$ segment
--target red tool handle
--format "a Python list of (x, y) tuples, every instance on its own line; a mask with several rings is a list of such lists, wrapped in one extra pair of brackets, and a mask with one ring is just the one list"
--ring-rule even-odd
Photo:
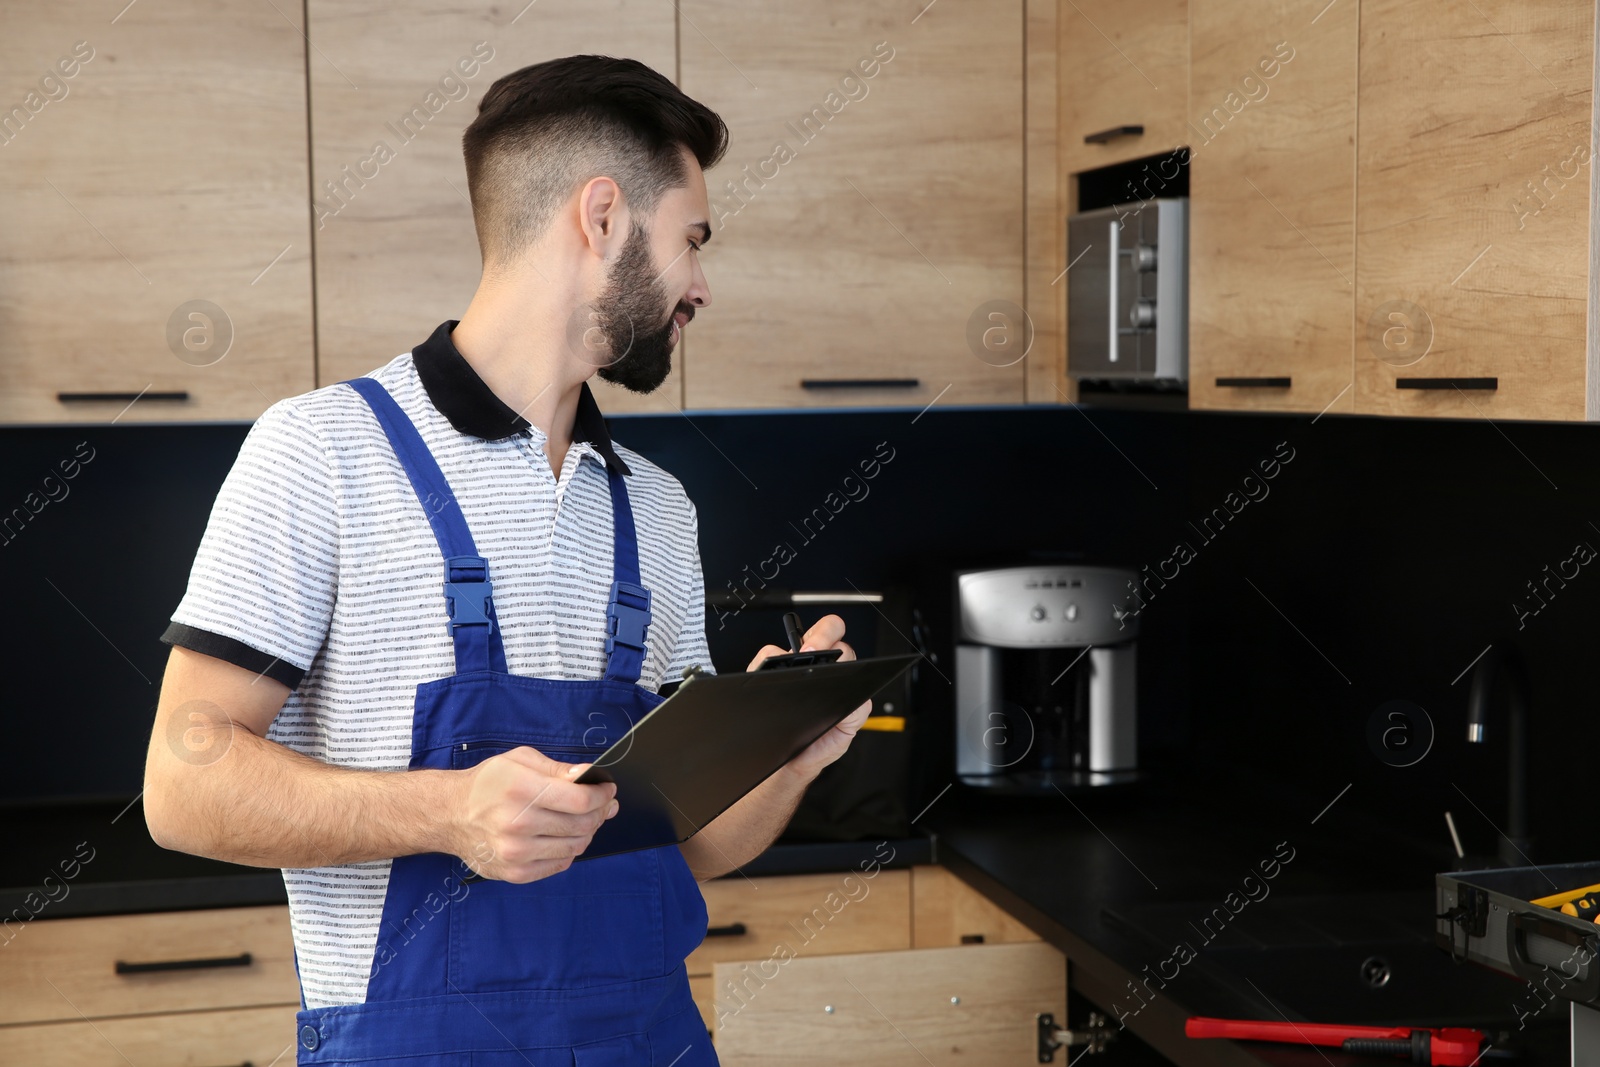
[(1384, 1027), (1246, 1020), (1234, 1020), (1191, 1016), (1186, 1022), (1185, 1033), (1189, 1038), (1226, 1038), (1260, 1040), (1340, 1047), (1347, 1038), (1374, 1038), (1409, 1039), (1412, 1027)]
[(1469, 1067), (1477, 1063), (1484, 1035), (1481, 1031), (1465, 1028), (1436, 1028), (1384, 1027), (1190, 1017), (1185, 1023), (1185, 1034), (1191, 1038), (1226, 1038), (1270, 1041), (1342, 1047), (1347, 1039), (1379, 1039), (1408, 1041), (1417, 1029), (1427, 1034), (1427, 1054), (1434, 1067)]

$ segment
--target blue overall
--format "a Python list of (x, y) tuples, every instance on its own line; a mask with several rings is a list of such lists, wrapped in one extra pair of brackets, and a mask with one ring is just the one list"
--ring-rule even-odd
[[(691, 999), (683, 960), (705, 937), (707, 915), (702, 895), (678, 847), (670, 846), (577, 861), (562, 873), (523, 885), (488, 879), (463, 881), (472, 871), (456, 856), (428, 853), (394, 858), (365, 1003), (301, 1010), (297, 1022), (299, 1065), (381, 1062), (386, 1067), (469, 1065), (476, 1067), (587, 1067), (591, 1065), (698, 1067), (717, 1064), (702, 1018)], [(638, 685), (650, 613), (648, 592), (640, 583), (637, 540), (623, 475), (608, 469), (613, 510), (614, 578), (608, 610), (607, 668), (599, 681), (545, 679), (510, 674), (492, 601), (490, 576), (448, 483), (412, 423), (375, 378), (348, 380), (375, 412), (422, 503), (444, 557), (444, 586), (457, 673), (416, 687), (410, 768), (468, 768), (489, 756), (523, 744), (564, 762), (589, 762), (664, 698)]]

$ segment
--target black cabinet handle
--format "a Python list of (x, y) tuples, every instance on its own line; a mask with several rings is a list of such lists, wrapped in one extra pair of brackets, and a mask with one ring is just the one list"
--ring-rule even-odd
[(92, 401), (113, 401), (130, 402), (138, 399), (164, 401), (188, 401), (191, 395), (186, 391), (151, 392), (147, 391), (142, 393), (129, 391), (105, 391), (101, 392), (57, 392), (58, 401), (64, 403)]
[(237, 956), (214, 958), (208, 958), (131, 963), (119, 960), (115, 964), (115, 973), (119, 975), (127, 975), (176, 971), (250, 966), (252, 962), (251, 953), (245, 952)]
[(1084, 136), (1084, 144), (1104, 144), (1121, 137), (1128, 136), (1142, 136), (1144, 132), (1143, 124), (1122, 125)]
[(1412, 377), (1396, 379), (1395, 386), (1399, 389), (1432, 389), (1497, 390), (1498, 377)]
[(802, 379), (800, 383), (803, 389), (860, 388), (917, 388), (920, 384), (920, 380), (915, 378), (839, 378), (837, 379)]
[(706, 937), (730, 937), (743, 936), (748, 933), (746, 925), (740, 921), (728, 925), (707, 927)]
[(1217, 388), (1277, 388), (1286, 389), (1291, 387), (1291, 376), (1257, 376), (1255, 377), (1217, 377), (1215, 382)]

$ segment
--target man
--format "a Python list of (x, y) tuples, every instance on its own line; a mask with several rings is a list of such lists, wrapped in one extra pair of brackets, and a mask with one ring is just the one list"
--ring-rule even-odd
[[(274, 403), (252, 428), (218, 497), (185, 594), (164, 636), (172, 649), (147, 760), (144, 806), (152, 837), (165, 847), (249, 865), (284, 867), (302, 994), (296, 1049), (300, 1064), (716, 1063), (685, 978), (683, 959), (705, 935), (706, 911), (697, 883), (746, 863), (773, 842), (815, 774), (842, 754), (871, 706), (861, 708), (684, 845), (572, 862), (618, 805), (613, 785), (578, 785), (583, 759), (661, 701), (658, 691), (694, 663), (709, 669), (695, 509), (674, 477), (611, 440), (586, 382), (592, 373), (645, 393), (663, 382), (681, 329), (711, 298), (697, 255), (711, 235), (703, 171), (722, 157), (728, 132), (719, 117), (639, 62), (580, 55), (525, 68), (494, 83), (462, 140), (484, 276), (463, 317), (369, 375)], [(805, 648), (848, 648), (840, 618), (827, 615), (807, 631)]]

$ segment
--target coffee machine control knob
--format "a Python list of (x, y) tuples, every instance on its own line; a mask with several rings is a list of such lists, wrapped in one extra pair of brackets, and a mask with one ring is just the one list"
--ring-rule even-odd
[(1031, 618), (1036, 621), (1043, 621), (1047, 619), (1049, 613), (1045, 607), (1041, 605), (1036, 605), (1030, 612)]
[(1064, 611), (1064, 618), (1070, 622), (1076, 621), (1079, 613), (1079, 609), (1077, 604), (1073, 603), (1067, 605)]

